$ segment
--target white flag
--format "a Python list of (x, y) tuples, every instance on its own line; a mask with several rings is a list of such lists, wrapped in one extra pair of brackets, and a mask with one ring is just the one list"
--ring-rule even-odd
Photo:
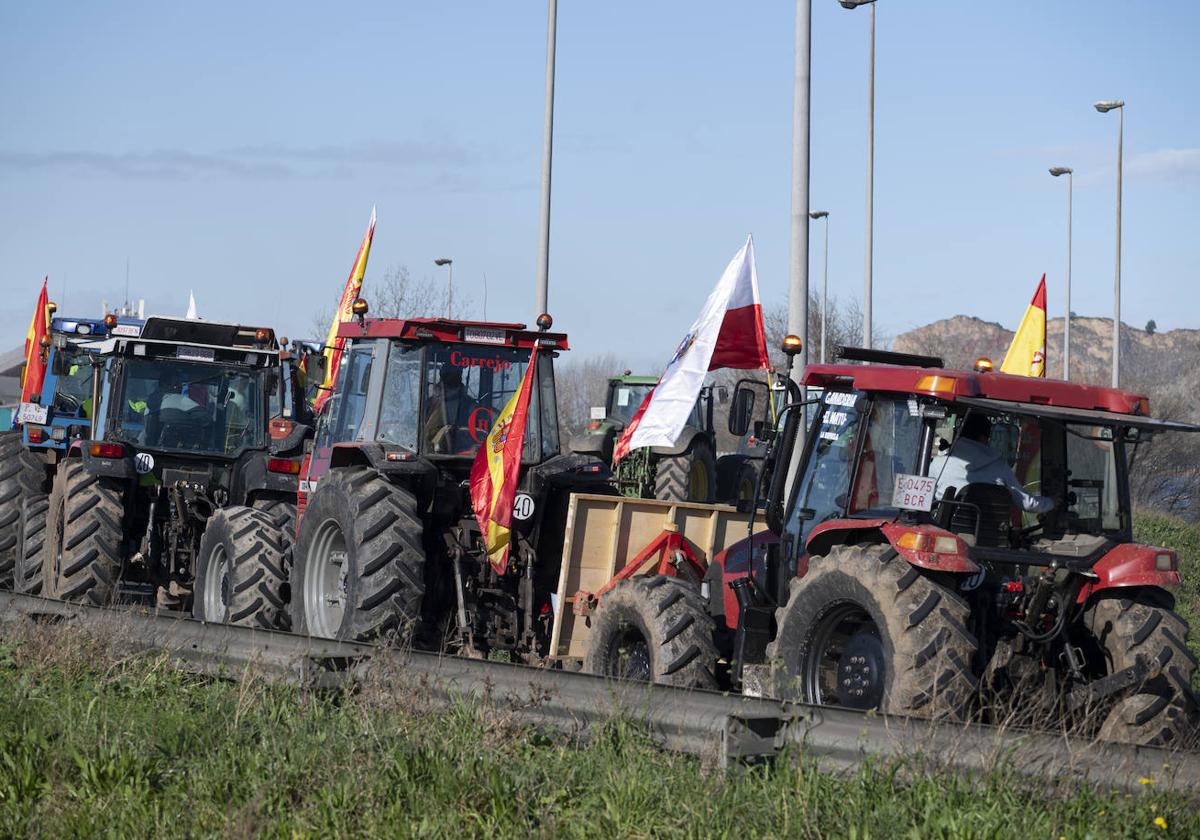
[(189, 303), (186, 315), (186, 319), (194, 320), (198, 319), (196, 304), (194, 296), (191, 290), (189, 290)]
[(617, 443), (613, 460), (619, 460), (631, 449), (649, 446), (673, 446), (684, 428), (696, 402), (708, 371), (721, 368), (755, 369), (769, 366), (758, 286), (752, 236), (729, 263), (699, 316), (682, 340), (656, 386), (645, 400)]

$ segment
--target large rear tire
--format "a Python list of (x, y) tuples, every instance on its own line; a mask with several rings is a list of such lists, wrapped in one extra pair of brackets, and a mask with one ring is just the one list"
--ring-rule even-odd
[(288, 629), (287, 607), (289, 590), (284, 563), (284, 540), (276, 520), (261, 509), (234, 506), (219, 510), (208, 520), (198, 553), (193, 602), (193, 616), (200, 620), (270, 629)]
[(651, 682), (687, 688), (717, 688), (715, 670), (718, 654), (713, 640), (714, 624), (696, 585), (666, 576), (652, 576), (620, 582), (603, 597), (592, 624), (584, 668), (589, 672), (614, 678)]
[(1120, 698), (1111, 708), (1099, 729), (1099, 737), (1104, 740), (1158, 747), (1192, 747), (1197, 741), (1197, 706), (1191, 683), (1198, 661), (1185, 644), (1189, 626), (1172, 608), (1169, 596), (1154, 590), (1135, 590), (1097, 600), (1085, 613), (1084, 622), (1102, 648), (1109, 674), (1132, 666), (1140, 659), (1152, 669), (1152, 676)]
[(886, 713), (924, 717), (962, 716), (978, 685), (970, 666), (979, 643), (968, 629), (969, 607), (963, 599), (900, 558), (889, 545), (865, 546), (834, 546), (827, 556), (810, 557), (808, 573), (791, 581), (789, 601), (776, 612), (777, 636), (767, 649), (777, 691), (785, 698), (800, 698), (807, 702), (879, 710)]
[(659, 457), (655, 469), (655, 498), (668, 501), (690, 501), (708, 503), (715, 498), (717, 483), (716, 461), (712, 450), (703, 439), (697, 439), (687, 451), (680, 455)]
[(14, 590), (19, 593), (31, 595), (41, 595), (44, 587), (45, 559), (44, 550), (49, 507), (49, 494), (40, 492), (27, 493), (22, 501), (20, 532), (21, 542), (14, 569)]
[(399, 641), (409, 638), (421, 612), (426, 558), (422, 542), (423, 528), (415, 496), (366, 467), (333, 468), (311, 494), (300, 527), (291, 573), (291, 611), (294, 631), (304, 634), (353, 641), (380, 639)]
[(44, 480), (45, 472), (44, 461), (24, 446), (20, 429), (0, 433), (0, 589), (8, 590), (14, 588), (14, 573), (21, 546), (21, 509), (26, 495), (39, 489)]
[(121, 484), (115, 480), (88, 473), (80, 459), (72, 458), (61, 463), (50, 495), (43, 560), (44, 594), (64, 600), (102, 606), (112, 602), (122, 567), (124, 502)]

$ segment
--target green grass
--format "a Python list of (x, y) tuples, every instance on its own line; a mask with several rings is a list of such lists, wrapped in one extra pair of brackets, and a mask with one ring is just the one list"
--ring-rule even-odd
[[(1176, 550), (1179, 555), (1182, 586), (1175, 591), (1176, 609), (1189, 623), (1192, 629), (1188, 641), (1190, 649), (1200, 658), (1200, 525), (1167, 515), (1138, 511), (1134, 519), (1134, 537), (1137, 541), (1152, 545)], [(1193, 687), (1200, 692), (1200, 670), (1193, 677)]]
[(874, 766), (843, 778), (818, 772), (799, 760), (725, 772), (704, 770), (696, 759), (661, 753), (636, 729), (616, 722), (589, 739), (575, 740), (521, 728), (505, 713), (465, 704), (448, 712), (425, 708), (417, 684), (398, 697), (368, 686), (355, 695), (318, 695), (247, 678), (223, 681), (181, 674), (155, 656), (114, 660), (102, 645), (60, 628), (19, 631), (0, 644), (0, 837), (169, 836), (694, 837), (1151, 837), (1200, 835), (1200, 816), (1193, 805), (1153, 790), (1130, 796), (1063, 790), (999, 775), (975, 782), (898, 765)]

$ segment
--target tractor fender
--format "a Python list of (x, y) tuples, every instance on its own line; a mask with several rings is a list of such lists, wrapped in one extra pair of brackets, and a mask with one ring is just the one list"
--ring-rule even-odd
[(681, 455), (691, 449), (696, 439), (700, 438), (707, 444), (709, 443), (706, 433), (697, 427), (687, 426), (681, 433), (674, 446), (655, 446), (650, 448), (653, 455), (671, 457)]
[(581, 433), (572, 437), (568, 444), (568, 450), (572, 453), (591, 456), (601, 459), (607, 463), (611, 463), (618, 429), (610, 423), (605, 423), (598, 429)]
[[(934, 571), (976, 575), (982, 569), (969, 555), (969, 548), (961, 538), (950, 532), (930, 524), (906, 524), (887, 518), (872, 519), (840, 519), (822, 523), (814, 528), (809, 537), (807, 547), (809, 555), (826, 554), (833, 545), (840, 544), (870, 542), (887, 542), (902, 559), (916, 567)], [(947, 537), (954, 540), (956, 550), (952, 552), (938, 552), (913, 549), (901, 544), (901, 538), (910, 532), (930, 538)]]
[(296, 474), (272, 472), (267, 468), (269, 456), (266, 452), (256, 451), (245, 454), (238, 459), (230, 489), (230, 497), (236, 504), (240, 504), (253, 495), (264, 492), (285, 494), (294, 497), (297, 492), (299, 476)]
[[(397, 446), (390, 446), (376, 442), (348, 442), (335, 444), (332, 448), (330, 469), (357, 465), (368, 466), (389, 480), (405, 484), (425, 505), (432, 496), (438, 479), (438, 470), (431, 462)], [(389, 453), (394, 457), (389, 460)]]
[[(90, 445), (93, 441), (83, 440), (73, 441), (65, 457), (82, 459), (84, 468), (89, 474), (121, 479), (127, 479), (137, 477), (132, 458), (128, 453), (123, 458), (105, 458), (92, 456), (90, 452)], [(126, 446), (126, 454), (130, 450)]]
[[(1078, 603), (1082, 604), (1097, 593), (1105, 590), (1132, 587), (1155, 587), (1166, 589), (1179, 587), (1182, 582), (1178, 569), (1178, 556), (1175, 551), (1136, 543), (1119, 544), (1099, 559), (1092, 567), (1091, 572), (1097, 577), (1082, 588), (1078, 597)], [(1161, 554), (1169, 556), (1169, 569), (1158, 569), (1158, 558)]]

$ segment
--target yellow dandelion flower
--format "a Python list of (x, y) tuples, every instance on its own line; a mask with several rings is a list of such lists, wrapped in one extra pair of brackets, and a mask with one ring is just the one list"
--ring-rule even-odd
[(1161, 829), (1165, 831), (1168, 827), (1168, 824), (1165, 818), (1161, 816), (1156, 816), (1154, 820), (1154, 824)]
[(1155, 783), (1155, 779), (1147, 777), (1142, 777), (1137, 781), (1142, 785), (1151, 785)]

